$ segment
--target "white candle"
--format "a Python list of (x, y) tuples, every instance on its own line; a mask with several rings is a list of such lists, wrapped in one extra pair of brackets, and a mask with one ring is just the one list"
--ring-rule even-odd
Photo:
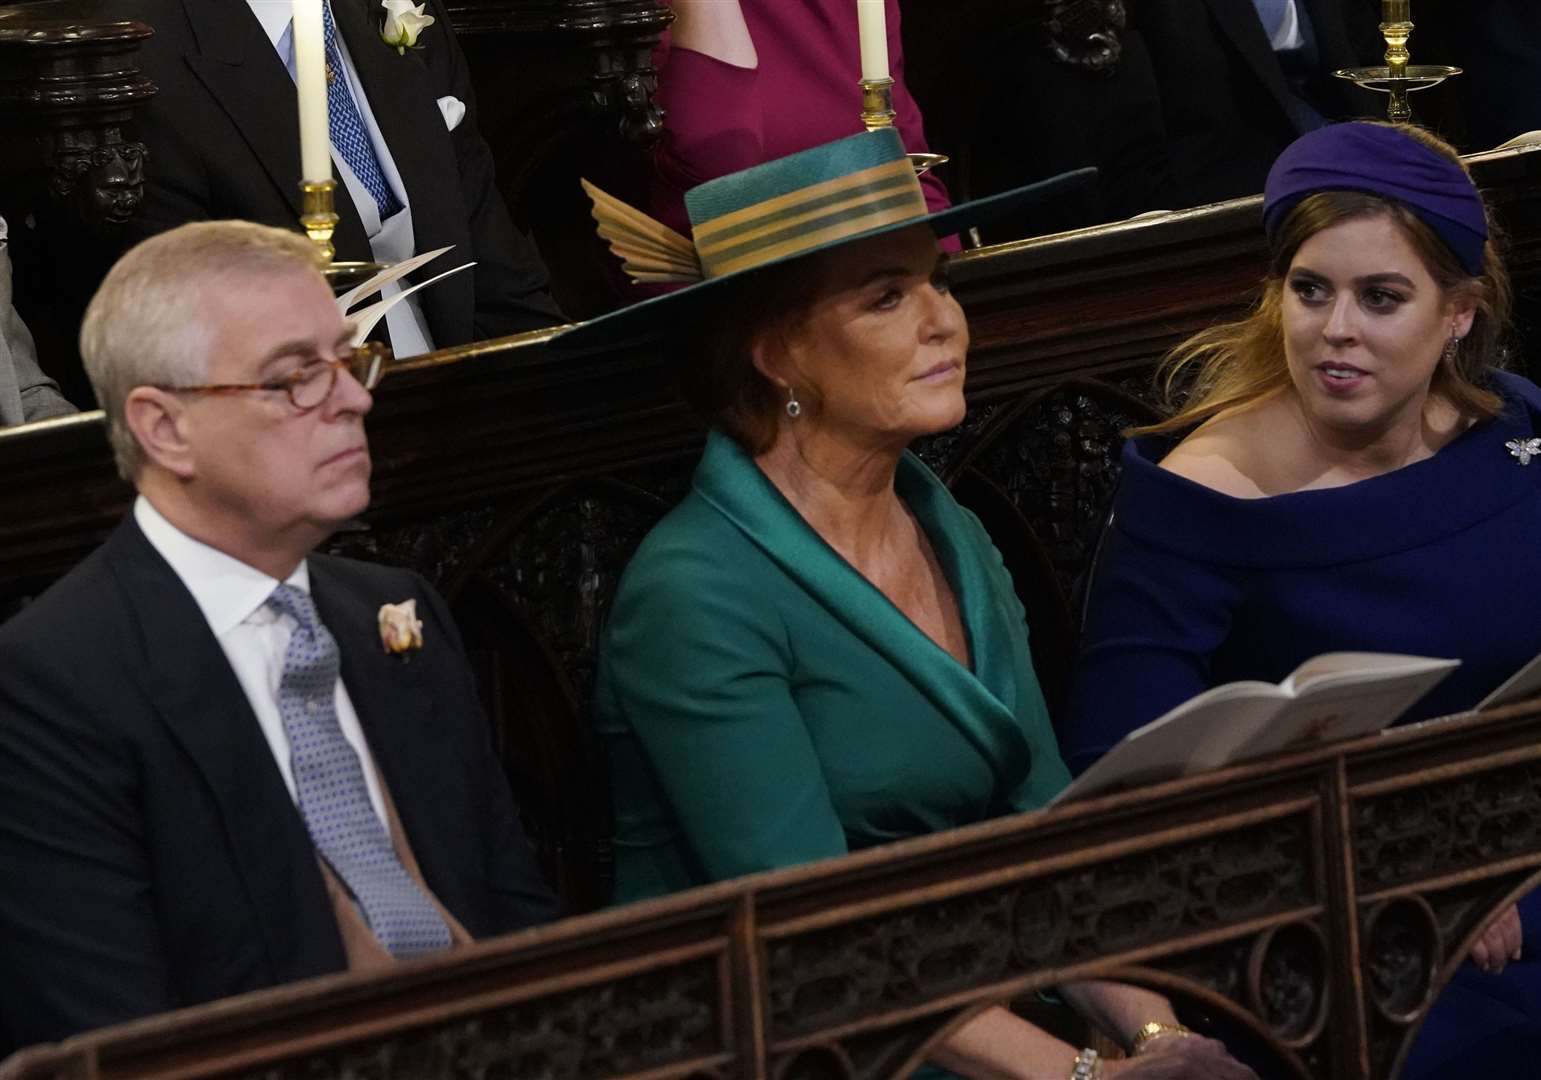
[(856, 0), (860, 49), (861, 75), (863, 81), (875, 81), (889, 78), (889, 64), (885, 6), (886, 0)]
[(303, 179), (312, 182), (329, 181), (333, 176), (329, 132), (326, 71), (321, 0), (292, 0), (292, 26), (295, 62)]

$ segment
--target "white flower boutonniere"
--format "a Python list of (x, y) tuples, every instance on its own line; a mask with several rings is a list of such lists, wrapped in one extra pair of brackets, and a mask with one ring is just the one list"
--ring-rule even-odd
[(398, 604), (383, 604), (378, 611), (378, 622), (382, 643), (388, 654), (403, 654), (423, 646), (422, 623), (416, 616), (415, 599), (410, 599)]
[(425, 4), (415, 4), (410, 0), (380, 0), (385, 13), (381, 34), (386, 44), (395, 48), (400, 55), (408, 48), (416, 48), (421, 31), (434, 24), (436, 17), (425, 14)]

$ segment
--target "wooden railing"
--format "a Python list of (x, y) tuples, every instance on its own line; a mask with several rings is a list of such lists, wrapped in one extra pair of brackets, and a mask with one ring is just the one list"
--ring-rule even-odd
[(0, 1068), (0, 1080), (238, 1077), (253, 1080), (460, 1077), (809, 1080), (901, 1078), (950, 1030), (981, 1008), (1079, 977), (1107, 976), (1154, 987), (1253, 1036), (1283, 1075), (1340, 1080), (1392, 1077), (1430, 1002), (1464, 956), (1486, 918), (1541, 878), (1541, 702), (1283, 756), (1211, 774), (913, 840), (810, 866), (750, 877), (511, 935), (381, 977), (335, 976), (136, 1022), (22, 1052)]

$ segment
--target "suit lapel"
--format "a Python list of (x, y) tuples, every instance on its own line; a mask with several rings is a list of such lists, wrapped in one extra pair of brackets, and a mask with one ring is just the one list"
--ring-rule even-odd
[(244, 693), (191, 594), (130, 517), (107, 543), (107, 559), (127, 598), (130, 618), (138, 623), (142, 654), (136, 666), (144, 691), (166, 726), (205, 779), (208, 795), (222, 817), (226, 837), (278, 982), (336, 970), (347, 965), (312, 845)]
[[(198, 47), (184, 57), (189, 67), (231, 119), (263, 169), (291, 207), (297, 219), (301, 211), (299, 134), (294, 82), (247, 4), (233, 0), (183, 0), (183, 7)], [(340, 220), (335, 238), (340, 258), (369, 258), (369, 245), (358, 216), (344, 185), (338, 183), (335, 193)]]

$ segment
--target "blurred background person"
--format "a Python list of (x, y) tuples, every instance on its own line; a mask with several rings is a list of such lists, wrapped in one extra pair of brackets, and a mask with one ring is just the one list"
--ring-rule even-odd
[(44, 374), (39, 365), (33, 338), (12, 304), (12, 268), (8, 248), (8, 228), (4, 218), (0, 218), (0, 426), (9, 426), (71, 414), (78, 410), (62, 396), (56, 382)]

